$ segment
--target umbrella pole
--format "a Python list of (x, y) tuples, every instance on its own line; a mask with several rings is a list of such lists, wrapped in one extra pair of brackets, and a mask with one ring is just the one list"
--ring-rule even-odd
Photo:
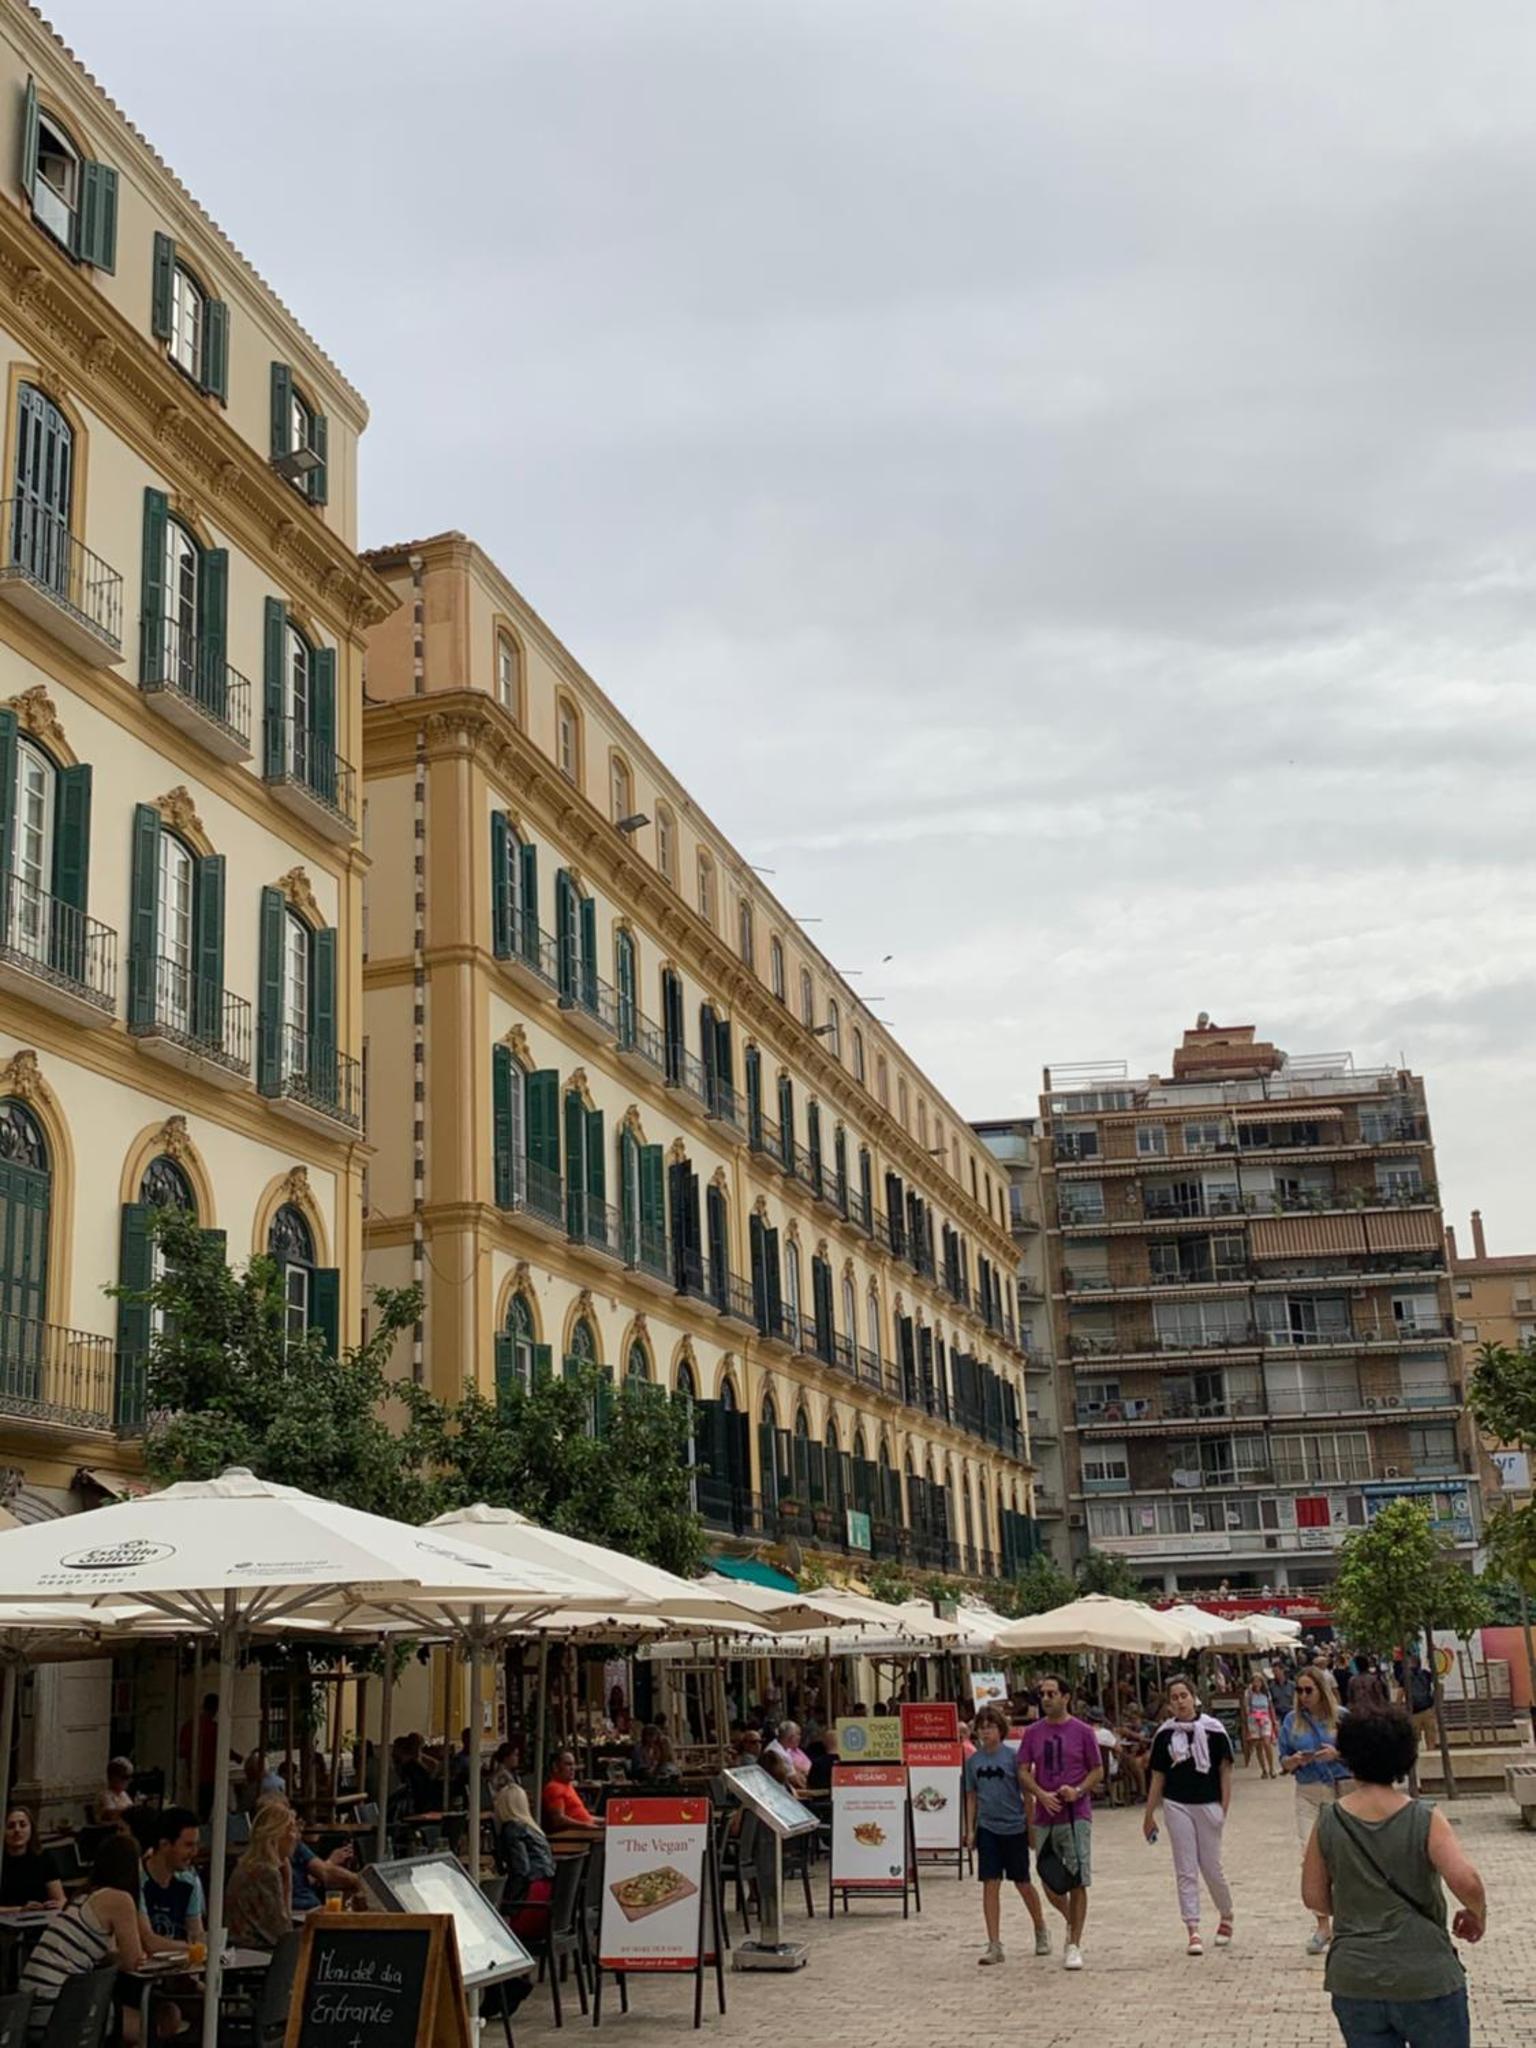
[(8, 1809), (10, 1793), (10, 1767), (20, 1660), (16, 1654), (7, 1654), (4, 1663), (3, 1687), (0, 1691), (0, 1822)]
[[(181, 1723), (181, 1646), (179, 1640), (172, 1643), (172, 1680), (168, 1767), (165, 1780), (166, 1795), (161, 1804), (167, 1805), (182, 1804), (181, 1793), (179, 1753), (179, 1734)], [(189, 1748), (195, 1751), (196, 1741), (195, 1723), (189, 1731), (191, 1738)], [(0, 1803), (0, 1817), (3, 1817), (3, 1803)]]
[(548, 1645), (546, 1636), (541, 1632), (537, 1637), (537, 1660), (536, 1664), (538, 1693), (534, 1758), (534, 1781), (533, 1796), (535, 1813), (541, 1813), (545, 1768), (547, 1712)]
[[(468, 1723), (469, 1730), (468, 1779), (468, 1866), (471, 1879), (478, 1891), (481, 1877), (481, 1773), (482, 1717), (480, 1698), (484, 1636), (484, 1609), (477, 1607), (472, 1610), (468, 1658), (469, 1696)], [(478, 2038), (480, 2016), (480, 1992), (478, 1986), (468, 1992), (471, 2040)]]
[(445, 1726), (441, 1776), (441, 1805), (445, 1813), (451, 1809), (451, 1780), (452, 1758), (451, 1724), (454, 1717), (454, 1647), (450, 1644), (444, 1647), (445, 1667), (443, 1701)]
[[(202, 2035), (203, 2048), (217, 2048), (219, 2004), (223, 1951), (226, 1938), (225, 1915), (225, 1870), (228, 1834), (228, 1804), (227, 1771), (216, 1776), (211, 1825), (209, 1887), (208, 1952), (205, 1967), (205, 1992)], [(238, 1652), (237, 1594), (232, 1587), (224, 1595), (224, 1616), (219, 1639), (220, 1662), (217, 1723), (218, 1755), (223, 1760), (229, 1753), (232, 1730), (235, 1663)]]
[(383, 1863), (388, 1855), (388, 1815), (390, 1796), (392, 1721), (395, 1680), (392, 1646), (386, 1634), (380, 1636), (382, 1663), (380, 1737), (377, 1775), (378, 1820), (375, 1853), (377, 1862)]

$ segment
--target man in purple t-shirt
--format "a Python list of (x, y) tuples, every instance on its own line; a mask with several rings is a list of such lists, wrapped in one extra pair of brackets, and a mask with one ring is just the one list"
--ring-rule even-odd
[[(1092, 1792), (1103, 1780), (1102, 1752), (1093, 1728), (1070, 1713), (1070, 1687), (1066, 1680), (1052, 1676), (1038, 1681), (1042, 1719), (1026, 1727), (1019, 1747), (1020, 1780), (1036, 1802), (1036, 1868), (1052, 1904), (1068, 1924), (1063, 1963), (1068, 1970), (1082, 1969), (1081, 1937), (1086, 1917), (1088, 1888), (1091, 1882), (1091, 1836)], [(1038, 1859), (1043, 1850), (1052, 1851), (1072, 1880), (1064, 1895), (1051, 1888)]]

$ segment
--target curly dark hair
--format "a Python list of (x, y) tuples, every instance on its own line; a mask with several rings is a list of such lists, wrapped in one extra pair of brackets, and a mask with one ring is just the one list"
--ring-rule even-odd
[(1353, 1776), (1364, 1783), (1388, 1786), (1408, 1776), (1418, 1754), (1418, 1740), (1410, 1718), (1402, 1708), (1390, 1705), (1373, 1711), (1351, 1712), (1341, 1718), (1334, 1739), (1340, 1758), (1348, 1765)]

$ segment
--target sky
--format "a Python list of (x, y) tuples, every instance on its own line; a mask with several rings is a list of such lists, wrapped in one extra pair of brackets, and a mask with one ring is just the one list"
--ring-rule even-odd
[(1156, 1072), (1201, 1009), (1304, 1053), (1352, 1050), (1359, 1067), (1407, 1062), (1426, 1075), (1448, 1217), (1482, 1206), (1493, 1253), (1536, 1249), (1530, 1026), (1536, 983), (1531, 626), (1536, 589), (1536, 238), (1535, 9), (1513, 0), (1462, 10), (1410, 0), (1092, 0), (306, 0), (51, 0), (54, 25), (364, 393), (374, 415), (361, 455), (365, 545), (461, 527), (485, 547), (743, 852), (966, 1116), (1032, 1112), (1045, 1064), (1114, 1058)]

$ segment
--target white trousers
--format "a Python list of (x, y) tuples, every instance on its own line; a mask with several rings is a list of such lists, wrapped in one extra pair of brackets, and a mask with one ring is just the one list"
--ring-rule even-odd
[(1188, 1926), (1200, 1920), (1200, 1880), (1202, 1876), (1221, 1917), (1225, 1918), (1232, 1913), (1232, 1896), (1222, 1868), (1221, 1851), (1225, 1815), (1219, 1803), (1187, 1805), (1165, 1799), (1163, 1805), (1173, 1858), (1181, 1917)]

